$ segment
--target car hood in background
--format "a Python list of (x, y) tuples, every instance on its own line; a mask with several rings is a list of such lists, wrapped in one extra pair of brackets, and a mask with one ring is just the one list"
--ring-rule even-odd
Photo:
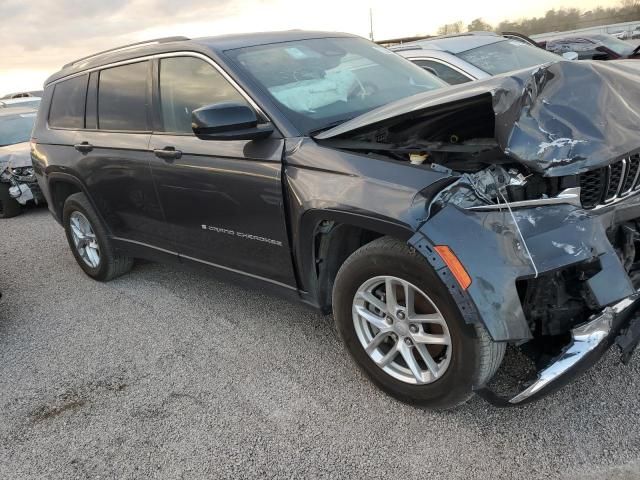
[(4, 172), (9, 167), (16, 168), (30, 166), (32, 165), (30, 150), (30, 143), (28, 142), (21, 143), (0, 147), (0, 173)]
[(491, 103), (495, 117), (494, 137), (506, 155), (536, 171), (548, 176), (574, 174), (607, 164), (640, 149), (640, 71), (626, 62), (559, 61), (555, 63), (502, 75), (471, 83), (446, 88), (409, 97), (383, 106), (315, 136), (319, 140), (342, 138), (389, 126), (400, 121), (428, 118), (430, 112), (471, 99), (491, 95)]

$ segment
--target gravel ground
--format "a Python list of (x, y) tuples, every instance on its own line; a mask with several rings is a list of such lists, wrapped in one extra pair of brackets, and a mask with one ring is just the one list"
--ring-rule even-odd
[(338, 340), (330, 319), (316, 314), (302, 306), (228, 284), (180, 267), (140, 262), (131, 273), (106, 285), (89, 280), (75, 263), (60, 228), (45, 209), (33, 209), (14, 219), (0, 221), (0, 350), (0, 478), (330, 478), (507, 478), (628, 479), (640, 477), (640, 360), (624, 369), (613, 352), (581, 379), (548, 399), (522, 408), (499, 410), (477, 399), (454, 411), (437, 414), (400, 404), (374, 388), (354, 367)]

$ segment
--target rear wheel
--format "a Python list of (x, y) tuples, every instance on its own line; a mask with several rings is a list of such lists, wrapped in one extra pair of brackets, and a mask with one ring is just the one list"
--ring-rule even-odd
[(5, 183), (0, 183), (0, 218), (9, 218), (17, 216), (21, 213), (21, 206), (15, 199), (10, 196), (9, 191), (10, 185)]
[(110, 242), (106, 231), (90, 203), (83, 193), (77, 193), (68, 197), (64, 204), (63, 215), (63, 224), (69, 244), (78, 264), (88, 276), (100, 281), (108, 281), (129, 271), (133, 265), (133, 258), (116, 254)]
[(482, 385), (492, 377), (503, 358), (505, 345), (493, 342), (483, 327), (466, 324), (450, 294), (425, 259), (400, 241), (385, 237), (364, 246), (345, 261), (336, 278), (333, 295), (334, 314), (339, 331), (350, 353), (360, 368), (381, 388), (402, 401), (432, 408), (449, 408), (457, 405), (472, 397), (472, 387)]

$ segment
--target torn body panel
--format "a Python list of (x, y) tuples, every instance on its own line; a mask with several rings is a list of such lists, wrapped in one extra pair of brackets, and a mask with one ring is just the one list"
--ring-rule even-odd
[[(485, 399), (499, 406), (513, 406), (532, 401), (557, 390), (595, 363), (614, 342), (620, 346), (624, 363), (628, 362), (640, 339), (640, 321), (628, 319), (638, 308), (638, 261), (636, 250), (639, 234), (640, 201), (636, 195), (617, 205), (595, 211), (586, 211), (578, 206), (567, 204), (513, 210), (503, 203), (499, 211), (475, 211), (444, 202), (409, 242), (429, 260), (439, 273), (469, 323), (481, 322), (495, 341), (505, 341), (519, 345), (537, 367), (537, 374), (532, 378), (521, 378), (513, 394), (504, 397), (495, 393), (486, 385), (480, 386), (478, 392)], [(447, 274), (446, 267), (435, 264), (434, 245), (449, 245), (472, 278), (471, 284), (464, 291)], [(472, 195), (461, 186), (457, 194), (465, 201), (470, 201)]]
[(561, 62), (494, 77), (469, 85), (462, 85), (414, 96), (387, 105), (319, 134), (315, 138), (321, 141), (336, 139), (382, 139), (387, 142), (408, 146), (419, 141), (450, 141), (491, 137), (497, 142), (497, 161), (508, 159), (544, 176), (559, 176), (579, 173), (608, 164), (640, 148), (636, 125), (640, 119), (640, 100), (637, 94), (638, 72), (620, 62)]
[[(510, 212), (506, 209), (496, 212), (471, 212), (447, 205), (420, 228), (419, 233), (431, 245), (447, 244), (464, 264), (473, 280), (467, 292), (494, 341), (530, 340), (533, 334), (524, 313), (516, 281), (528, 279), (577, 265), (588, 265), (594, 273), (583, 282), (592, 296), (594, 308), (601, 308), (634, 293), (633, 286), (615, 250), (608, 239), (606, 231), (608, 216), (583, 215), (577, 207), (563, 205)], [(420, 236), (412, 238), (411, 244), (418, 248)]]

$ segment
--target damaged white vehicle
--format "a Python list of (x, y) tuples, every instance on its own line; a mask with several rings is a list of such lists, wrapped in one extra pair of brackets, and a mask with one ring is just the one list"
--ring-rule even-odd
[(15, 108), (0, 112), (0, 219), (13, 217), (21, 213), (22, 206), (30, 202), (44, 203), (44, 199), (39, 188), (35, 177), (31, 160), (29, 140), (37, 112), (36, 110), (29, 108)]

